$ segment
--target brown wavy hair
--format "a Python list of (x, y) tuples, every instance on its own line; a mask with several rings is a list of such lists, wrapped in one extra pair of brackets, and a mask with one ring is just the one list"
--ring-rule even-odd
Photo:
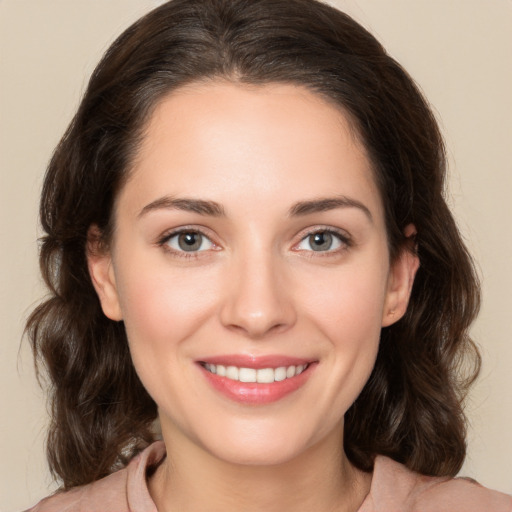
[(45, 234), (40, 248), (40, 264), (50, 295), (28, 318), (27, 330), (39, 369), (45, 369), (50, 390), (51, 418), (47, 447), (50, 469), (66, 488), (88, 483), (124, 466), (134, 454), (154, 439), (152, 427), (158, 409), (140, 382), (131, 361), (123, 323), (109, 320), (102, 312), (87, 269), (86, 250), (88, 227), (97, 224), (107, 245), (113, 227), (112, 209), (116, 195), (126, 180), (152, 110), (165, 94), (188, 83), (219, 78), (247, 84), (296, 83), (327, 99), (348, 114), (370, 156), (384, 205), (391, 258), (395, 257), (405, 242), (403, 228), (411, 222), (417, 227), (416, 246), (420, 261), (408, 309), (402, 320), (383, 330), (375, 369), (361, 394), (346, 414), (344, 448), (353, 465), (370, 471), (376, 454), (384, 454), (421, 473), (431, 475), (455, 475), (465, 458), (465, 420), (461, 401), (479, 369), (480, 357), (467, 331), (479, 308), (479, 288), (474, 268), (443, 196), (446, 164), (442, 138), (430, 108), (412, 79), (371, 34), (341, 11), (314, 0), (173, 0), (155, 9), (126, 30), (111, 46), (93, 73), (77, 113), (50, 160), (41, 194), (40, 217)]

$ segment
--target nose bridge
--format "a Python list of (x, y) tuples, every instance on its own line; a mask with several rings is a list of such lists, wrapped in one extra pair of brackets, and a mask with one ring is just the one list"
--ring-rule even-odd
[(243, 331), (248, 336), (254, 338), (261, 338), (271, 331), (286, 330), (295, 322), (295, 312), (292, 300), (286, 285), (286, 273), (282, 259), (271, 249), (262, 245), (250, 244), (246, 249), (238, 252), (231, 262), (229, 273), (228, 292), (224, 302), (221, 317), (223, 324), (227, 327)]

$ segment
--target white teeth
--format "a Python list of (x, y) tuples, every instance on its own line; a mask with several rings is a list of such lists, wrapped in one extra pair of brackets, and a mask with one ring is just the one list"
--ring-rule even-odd
[(308, 364), (298, 365), (293, 365), (286, 367), (256, 369), (250, 368), (231, 366), (217, 365), (206, 363), (204, 365), (205, 369), (214, 374), (234, 380), (247, 383), (269, 383), (282, 381), (300, 374), (307, 368)]
[(295, 372), (296, 368), (295, 366), (289, 366), (286, 371), (286, 377), (288, 378), (292, 378), (290, 377), (295, 376)]
[(286, 367), (280, 367), (275, 369), (275, 375), (274, 380), (277, 381), (282, 381), (286, 379), (286, 374), (287, 372)]
[(257, 382), (260, 383), (270, 383), (274, 382), (274, 370), (271, 368), (266, 368), (264, 369), (258, 369), (257, 372)]
[(239, 380), (239, 370), (237, 367), (233, 366), (228, 366), (226, 369), (226, 377), (233, 380)]
[(240, 368), (239, 371), (239, 376), (238, 380), (241, 382), (245, 382), (247, 383), (252, 382), (256, 382), (256, 379), (257, 373), (256, 369), (248, 368)]

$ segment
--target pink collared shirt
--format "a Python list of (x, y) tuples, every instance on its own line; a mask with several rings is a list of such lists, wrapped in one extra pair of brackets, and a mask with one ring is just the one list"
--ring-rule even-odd
[[(386, 457), (378, 456), (375, 463), (370, 492), (357, 512), (512, 512), (512, 496), (488, 489), (471, 480), (461, 478), (429, 477), (412, 472), (402, 465)], [(157, 466), (166, 455), (165, 445), (161, 440), (151, 445), (133, 459), (127, 467), (93, 483), (45, 498), (28, 512), (157, 512), (157, 508), (151, 498), (147, 485), (146, 475), (148, 468)]]

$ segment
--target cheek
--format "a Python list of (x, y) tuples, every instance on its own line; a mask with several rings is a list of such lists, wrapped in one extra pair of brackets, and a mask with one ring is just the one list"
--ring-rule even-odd
[[(383, 309), (386, 300), (387, 266), (379, 262), (369, 262), (356, 269), (355, 265), (329, 273), (329, 278), (322, 281), (323, 287), (304, 287), (301, 291), (304, 318), (308, 316), (315, 330), (321, 331), (324, 340), (329, 341), (321, 346), (332, 367), (332, 375), (336, 376), (337, 382), (335, 389), (344, 389), (348, 391), (347, 385), (352, 391), (346, 395), (355, 398), (371, 373), (379, 347)], [(343, 405), (348, 407), (350, 403)]]
[[(369, 332), (379, 335), (382, 319), (382, 314), (386, 298), (387, 274), (387, 267), (380, 262), (369, 262), (365, 265), (363, 261), (361, 265), (341, 267), (335, 271), (331, 271), (322, 279), (320, 275), (313, 279), (305, 279), (297, 292), (305, 312), (309, 311), (311, 317), (316, 319), (319, 325), (328, 332), (330, 339), (337, 339), (345, 333), (352, 333), (351, 340), (359, 333), (361, 338), (360, 342), (367, 338)], [(306, 283), (314, 283), (314, 286)]]
[(386, 272), (371, 272), (367, 266), (365, 273), (357, 272), (353, 268), (347, 272), (341, 271), (331, 277), (322, 290), (311, 287), (308, 292), (309, 298), (303, 300), (304, 316), (308, 316), (316, 331), (320, 331), (327, 343), (323, 343), (321, 356), (327, 366), (327, 373), (330, 377), (330, 386), (325, 388), (318, 400), (324, 404), (324, 410), (329, 411), (326, 425), (332, 424), (328, 421), (329, 415), (344, 414), (355, 400), (368, 380), (375, 363), (379, 346), (383, 308), (386, 292)]
[(153, 266), (127, 267), (117, 278), (120, 302), (129, 342), (135, 359), (137, 350), (144, 350), (145, 354), (155, 352), (158, 357), (162, 357), (162, 350), (175, 346), (194, 332), (210, 315), (215, 306), (215, 296), (216, 282), (209, 273), (202, 270), (181, 269), (172, 271), (164, 265), (160, 268)]

